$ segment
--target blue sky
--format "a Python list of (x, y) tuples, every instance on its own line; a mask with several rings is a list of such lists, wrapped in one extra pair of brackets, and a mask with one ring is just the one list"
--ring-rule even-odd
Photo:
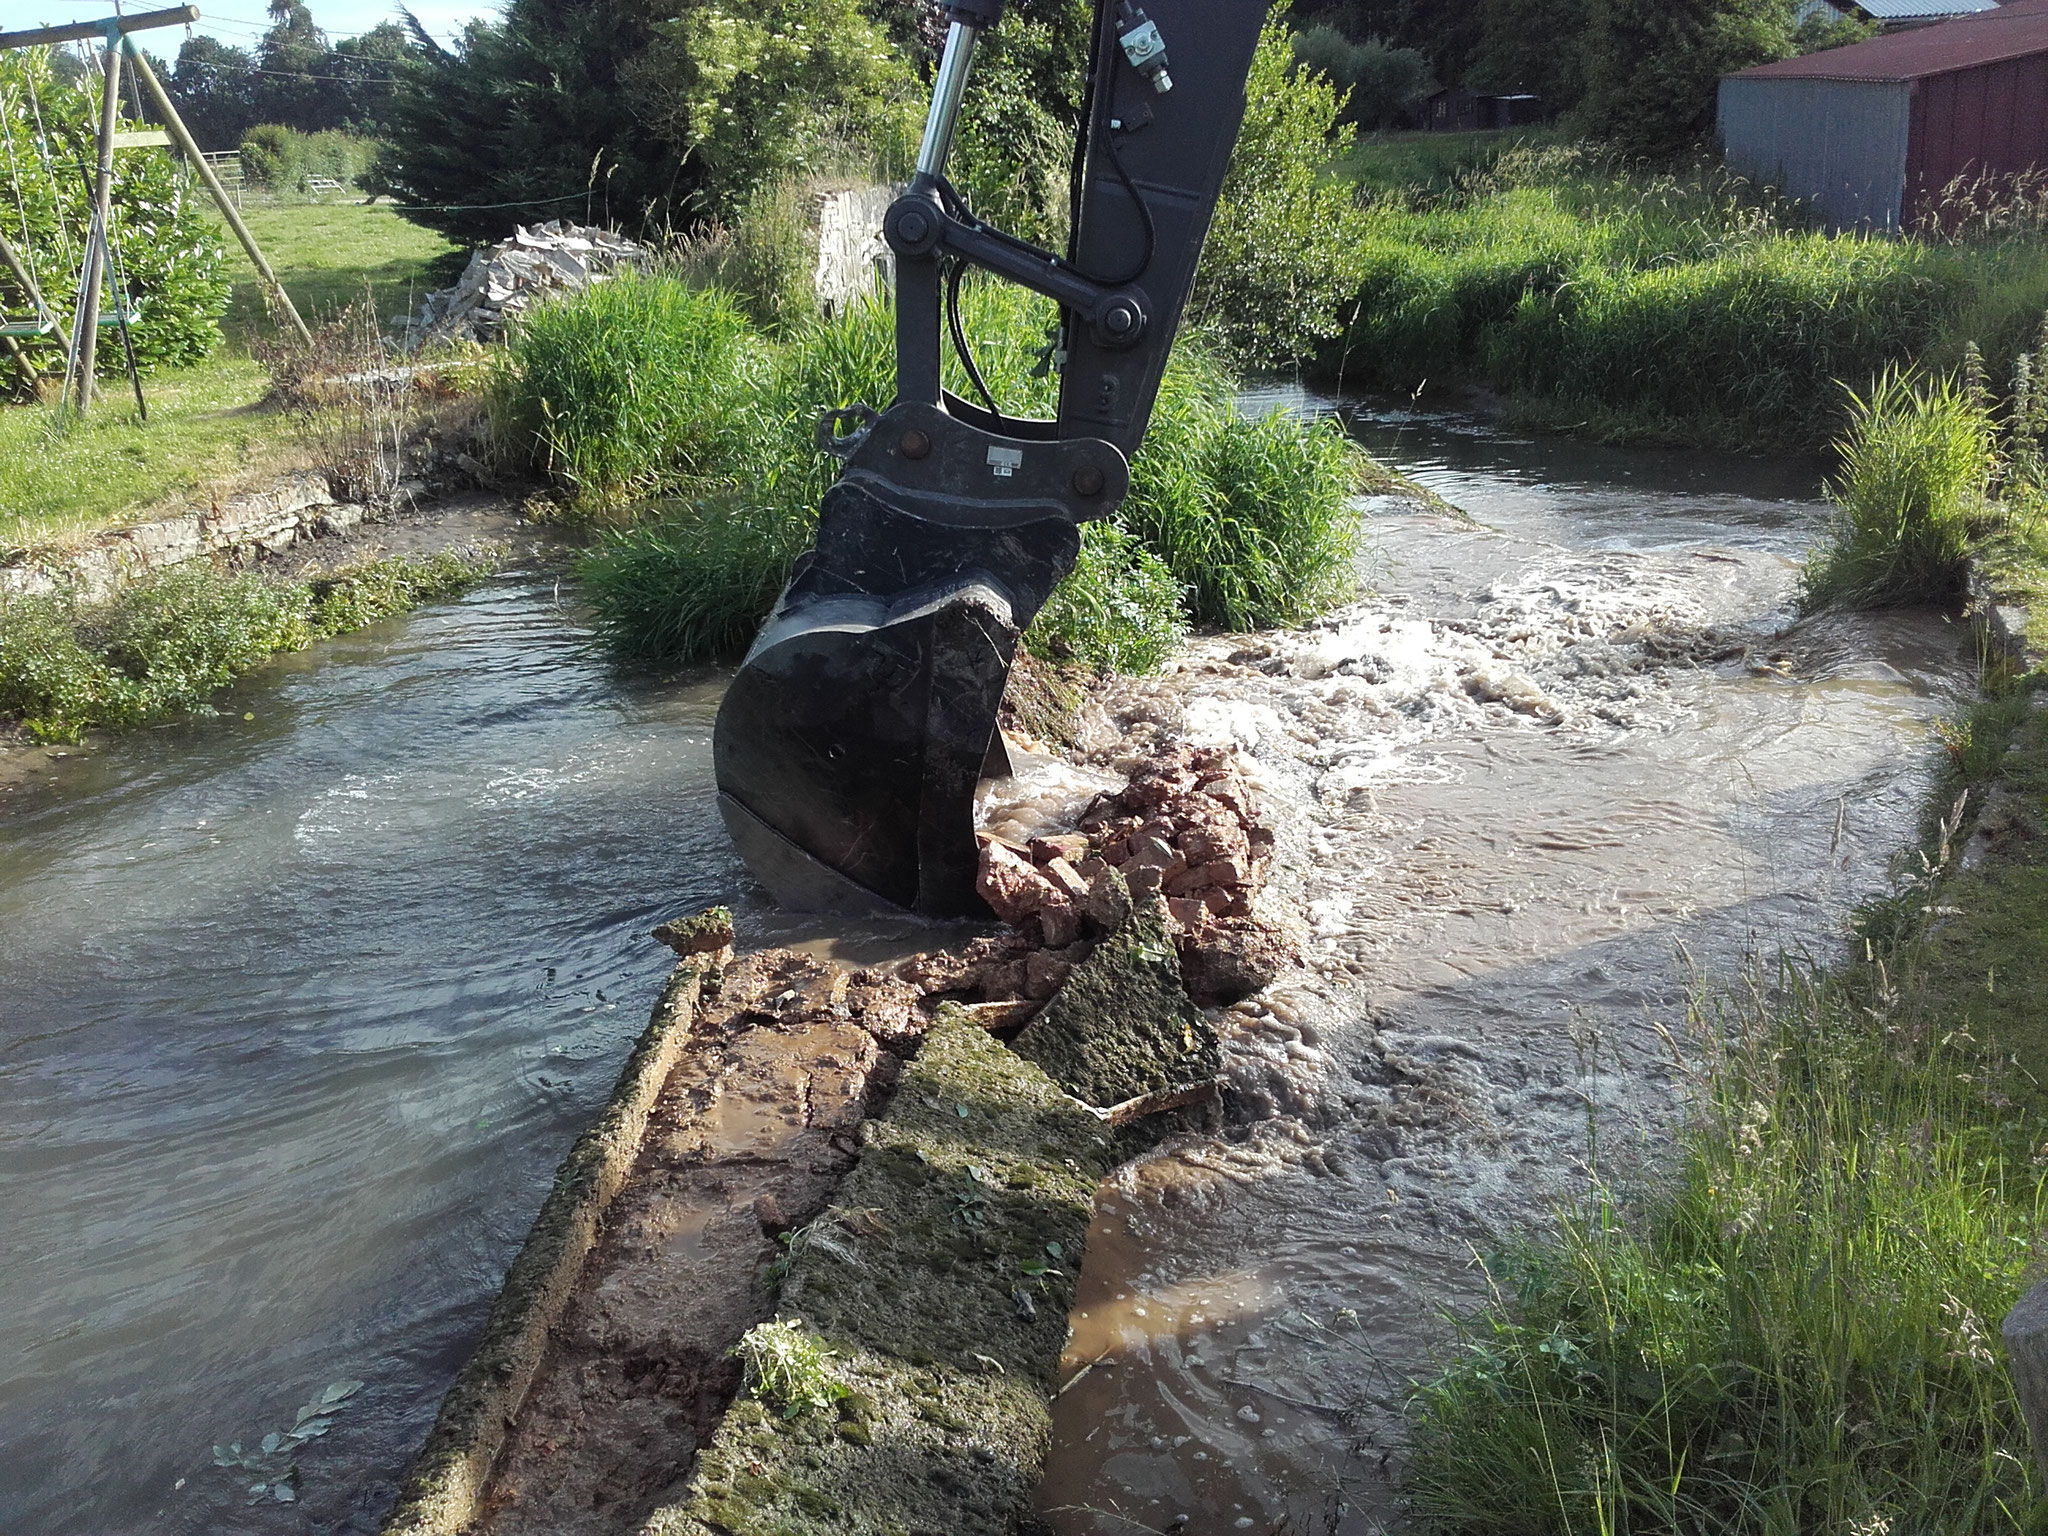
[[(268, 26), (266, 0), (194, 0), (203, 15), (195, 29), (239, 46), (251, 46)], [(41, 25), (97, 19), (115, 8), (107, 0), (0, 0), (0, 30), (23, 29)], [(360, 33), (397, 14), (395, 0), (306, 0), (317, 22), (334, 38)], [(416, 0), (409, 7), (435, 37), (449, 41), (472, 18), (495, 14), (500, 6), (487, 0)], [(166, 29), (150, 34), (150, 51), (164, 57), (175, 56), (183, 29)], [(165, 8), (177, 0), (124, 0), (119, 8), (131, 13)]]

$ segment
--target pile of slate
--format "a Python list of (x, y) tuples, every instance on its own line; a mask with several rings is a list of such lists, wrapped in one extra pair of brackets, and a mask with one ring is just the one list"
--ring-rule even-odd
[(453, 287), (430, 294), (416, 313), (406, 318), (399, 346), (408, 353), (430, 343), (495, 341), (503, 334), (505, 320), (546, 299), (581, 291), (624, 270), (645, 272), (653, 265), (653, 252), (643, 245), (607, 230), (556, 220), (528, 227), (519, 226), (509, 240), (474, 253), (460, 280)]

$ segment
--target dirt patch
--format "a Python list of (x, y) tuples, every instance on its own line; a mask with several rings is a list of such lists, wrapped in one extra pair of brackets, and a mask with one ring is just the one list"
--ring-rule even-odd
[(771, 1530), (791, 1536), (1010, 1534), (1028, 1514), (1050, 1435), (1049, 1403), (1097, 1181), (1115, 1161), (1106, 1127), (1032, 1065), (1006, 1050), (958, 1009), (942, 1009), (887, 1114), (863, 1129), (864, 1156), (833, 1210), (793, 1250), (779, 1313), (802, 1322), (833, 1349), (841, 1412), (777, 1416), (755, 1401), (739, 1404), (717, 1433), (684, 1500), (650, 1520), (647, 1530), (673, 1536)]
[(731, 1346), (774, 1309), (772, 1275), (783, 1233), (816, 1217), (859, 1154), (855, 1136), (873, 1096), (887, 1091), (899, 1066), (893, 1055), (921, 1026), (908, 985), (871, 971), (850, 977), (822, 960), (771, 950), (730, 966), (656, 1104), (628, 1186), (615, 1203), (492, 1479), (479, 1529), (494, 1535), (629, 1531), (681, 1487), (740, 1381)]

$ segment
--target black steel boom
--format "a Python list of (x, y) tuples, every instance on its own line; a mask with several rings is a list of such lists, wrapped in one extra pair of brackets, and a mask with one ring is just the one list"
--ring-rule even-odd
[[(791, 910), (986, 916), (975, 886), (974, 796), (981, 777), (1008, 770), (995, 722), (1019, 636), (1078, 557), (1080, 523), (1112, 514), (1128, 488), (1128, 458), (1142, 442), (1244, 112), (1244, 87), (1266, 6), (1258, 0), (1098, 0), (1067, 253), (1040, 250), (975, 218), (943, 173), (979, 35), (998, 22), (1003, 0), (947, 0), (948, 32), (915, 176), (888, 211), (883, 233), (896, 259), (897, 399), (880, 414), (863, 404), (826, 411), (819, 438), (846, 466), (822, 504), (818, 533), (729, 688), (718, 717), (714, 756), (722, 814), (738, 848), (776, 899)], [(949, 288), (971, 266), (1045, 294), (1061, 307), (1054, 354), (1063, 374), (1056, 420), (1015, 419), (955, 397), (941, 383)]]

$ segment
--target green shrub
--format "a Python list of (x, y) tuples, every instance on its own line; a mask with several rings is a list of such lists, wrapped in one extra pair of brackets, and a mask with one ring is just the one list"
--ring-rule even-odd
[[(207, 199), (181, 164), (159, 149), (117, 154), (112, 194), (113, 234), (121, 258), (119, 276), (140, 316), (130, 332), (143, 369), (184, 365), (204, 358), (221, 342), (218, 322), (230, 294), (218, 224)], [(91, 213), (90, 198), (77, 163), (91, 164), (98, 120), (97, 74), (77, 83), (61, 81), (52, 65), (52, 49), (0, 51), (0, 115), (14, 158), (6, 167), (7, 237), (20, 251), (61, 324), (75, 311), (80, 258)], [(62, 369), (64, 340), (55, 335), (22, 339), (22, 345), (36, 365), (58, 372)], [(110, 330), (97, 351), (97, 368), (106, 375), (125, 369), (123, 348)], [(31, 312), (12, 278), (0, 268), (0, 309), (11, 315)], [(142, 126), (125, 120), (123, 130)]]
[(715, 290), (695, 290), (677, 277), (621, 275), (562, 302), (536, 307), (512, 329), (504, 362), (486, 391), (495, 435), (513, 456), (527, 460), (593, 510), (613, 509), (634, 498), (720, 477), (743, 452), (736, 440), (746, 424), (734, 420), (728, 404), (765, 364), (756, 335), (729, 296)]
[(1243, 418), (1234, 405), (1234, 380), (1213, 362), (1188, 352), (1169, 369), (1147, 441), (1132, 465), (1132, 490), (1118, 520), (1145, 543), (1188, 590), (1191, 616), (1198, 622), (1236, 630), (1300, 624), (1354, 594), (1361, 516), (1355, 500), (1367, 461), (1333, 417), (1306, 424), (1280, 410), (1260, 419)]
[(38, 740), (75, 740), (88, 728), (136, 724), (200, 710), (210, 695), (277, 652), (290, 650), (465, 589), (487, 573), (496, 552), (483, 549), (372, 561), (311, 584), (278, 580), (256, 573), (228, 574), (200, 561), (157, 573), (103, 605), (85, 605), (65, 596), (17, 596), (0, 602), (0, 717), (17, 719)]
[(1073, 572), (1061, 582), (1024, 636), (1025, 647), (1047, 660), (1076, 662), (1102, 673), (1143, 674), (1157, 670), (1185, 640), (1187, 625), (1182, 610), (1183, 589), (1162, 560), (1114, 522), (1100, 521), (1083, 526), (1079, 559)]
[(326, 178), (351, 188), (367, 175), (383, 147), (375, 141), (335, 130), (307, 133), (280, 124), (259, 124), (247, 130), (238, 148), (243, 174), (250, 182), (276, 193), (302, 194), (310, 191), (310, 179)]
[(1306, 357), (1344, 328), (1339, 310), (1348, 311), (1362, 276), (1360, 257), (1363, 229), (1350, 185), (1330, 172), (1330, 162), (1350, 152), (1355, 130), (1339, 123), (1340, 96), (1326, 76), (1297, 68), (1285, 25), (1273, 18), (1262, 34), (1248, 79), (1246, 114), (1191, 295), (1188, 318), (1245, 365), (1276, 366)]
[(1975, 522), (1982, 517), (1994, 463), (1995, 431), (1985, 407), (1951, 379), (1917, 382), (1896, 370), (1886, 370), (1865, 396), (1852, 396), (1852, 426), (1839, 445), (1841, 468), (1830, 491), (1838, 511), (1831, 545), (1811, 558), (1803, 582), (1803, 599), (1808, 609), (1831, 605), (1867, 606), (1945, 600), (1959, 591)]
[(1545, 1536), (1811, 1532), (2019, 1532), (2038, 1486), (2023, 1453), (2027, 1436), (1997, 1342), (1999, 1320), (2022, 1293), (2048, 1206), (2031, 1156), (2037, 1121), (2013, 1112), (2007, 1094), (2025, 1091), (2009, 1065), (1874, 967), (1843, 977), (1785, 974), (1701, 1020), (1707, 1065), (1670, 1196), (1625, 1216), (1601, 1190), (1560, 1219), (1554, 1236), (1490, 1263), (1494, 1303), (1467, 1325), (1442, 1374), (1419, 1389), (1406, 1495), (1425, 1532)]

